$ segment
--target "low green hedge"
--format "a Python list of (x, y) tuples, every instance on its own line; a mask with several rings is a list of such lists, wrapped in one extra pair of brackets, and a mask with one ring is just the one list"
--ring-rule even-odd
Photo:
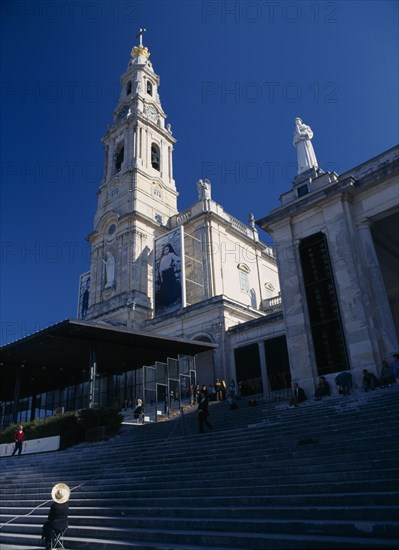
[[(118, 431), (122, 421), (122, 416), (117, 410), (110, 408), (102, 408), (100, 409), (85, 409), (78, 412), (67, 413), (62, 416), (49, 417), (42, 419), (36, 419), (32, 422), (22, 423), (25, 435), (25, 440), (40, 439), (57, 435), (61, 435), (60, 448), (64, 449), (85, 440), (85, 433), (87, 429), (99, 426), (107, 426), (107, 434), (115, 435)], [(14, 441), (14, 434), (17, 428), (21, 423), (9, 426), (0, 434), (0, 443), (9, 443)]]

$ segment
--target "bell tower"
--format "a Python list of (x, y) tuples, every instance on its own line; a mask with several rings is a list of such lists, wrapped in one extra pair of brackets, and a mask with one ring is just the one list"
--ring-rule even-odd
[(148, 48), (143, 45), (143, 35), (146, 29), (140, 29), (139, 44), (133, 47), (127, 69), (120, 78), (121, 88), (119, 100), (113, 114), (113, 123), (108, 129), (103, 139), (105, 157), (104, 174), (98, 192), (98, 205), (94, 220), (94, 229), (87, 238), (91, 244), (90, 295), (86, 319), (91, 320), (102, 320), (131, 327), (138, 321), (151, 317), (153, 284), (152, 265), (152, 256), (154, 237), (163, 233), (169, 218), (177, 213), (177, 194), (173, 174), (172, 155), (175, 142), (170, 124), (165, 125), (166, 116), (162, 108), (158, 91), (160, 79), (153, 69)]

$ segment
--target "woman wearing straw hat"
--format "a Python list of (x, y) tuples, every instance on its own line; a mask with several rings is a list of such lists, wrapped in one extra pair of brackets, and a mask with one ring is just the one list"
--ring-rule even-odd
[(70, 489), (65, 483), (59, 483), (53, 486), (51, 494), (53, 501), (48, 516), (48, 521), (44, 524), (42, 538), (45, 538), (46, 546), (46, 550), (51, 550), (53, 533), (57, 535), (66, 530), (68, 526), (68, 515), (69, 507), (68, 502), (70, 495)]

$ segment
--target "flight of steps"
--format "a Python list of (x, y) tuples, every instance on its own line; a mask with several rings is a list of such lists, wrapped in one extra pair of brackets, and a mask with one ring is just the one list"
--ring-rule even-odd
[(51, 488), (57, 481), (67, 483), (71, 488), (69, 526), (65, 539), (65, 549), (134, 549), (138, 550), (261, 549), (398, 548), (399, 544), (399, 384), (389, 388), (346, 396), (328, 397), (319, 402), (308, 401), (297, 408), (289, 408), (286, 403), (259, 403), (251, 408), (241, 399), (239, 410), (229, 411), (225, 403), (210, 403), (210, 419), (215, 429), (199, 435), (197, 414), (194, 407), (175, 419), (157, 424), (123, 426), (119, 435), (110, 441), (78, 445), (66, 451), (1, 459), (1, 513), (0, 546), (2, 550), (43, 548), (40, 538), (41, 527), (47, 517)]

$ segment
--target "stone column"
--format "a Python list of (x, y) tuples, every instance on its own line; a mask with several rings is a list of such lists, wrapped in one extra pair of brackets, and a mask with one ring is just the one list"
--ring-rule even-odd
[(383, 279), (370, 228), (372, 223), (368, 220), (364, 220), (358, 224), (358, 229), (366, 266), (369, 284), (370, 308), (368, 315), (368, 319), (374, 319), (374, 335), (379, 349), (380, 361), (398, 350), (398, 343), (391, 310), (387, 296), (386, 290)]
[(258, 342), (258, 349), (260, 361), (261, 374), (263, 387), (263, 394), (265, 395), (269, 395), (270, 391), (270, 389), (267, 371), (267, 365), (264, 340)]
[(144, 166), (147, 170), (149, 168), (151, 159), (150, 154), (151, 156), (151, 145), (149, 137), (149, 133), (147, 128), (144, 128), (143, 133), (144, 131), (144, 138), (143, 136), (142, 146), (144, 150), (142, 148), (142, 158), (144, 162)]
[(124, 133), (125, 143), (125, 161), (124, 159), (125, 166), (129, 167), (131, 166), (134, 155), (133, 150), (133, 135), (134, 129), (131, 124), (128, 123), (128, 124)]
[(108, 150), (108, 159), (106, 181), (110, 180), (112, 177), (114, 169), (114, 163), (115, 145), (115, 141), (116, 140), (112, 139)]
[(302, 279), (302, 270), (300, 262), (298, 247), (299, 243), (294, 239), (291, 225), (285, 221), (273, 228), (274, 239), (276, 243), (277, 260), (283, 301), (284, 319), (286, 330), (287, 345), (290, 364), (291, 378), (296, 380), (304, 389), (306, 393), (311, 394), (314, 390), (314, 379), (317, 375), (317, 371), (310, 326), (307, 310), (305, 291)]
[(133, 129), (133, 158), (136, 159), (137, 159), (137, 152), (138, 134), (138, 128), (137, 124), (136, 124)]
[(167, 152), (164, 141), (162, 138), (159, 146), (160, 152), (160, 176), (162, 180), (165, 176), (167, 165)]
[(173, 179), (173, 158), (172, 154), (173, 148), (172, 146), (169, 146), (168, 150), (169, 158), (169, 181), (170, 183)]
[(141, 159), (142, 159), (143, 140), (143, 135), (142, 137), (143, 129), (138, 123), (137, 128), (138, 146), (137, 157)]
[(371, 329), (366, 308), (367, 294), (362, 283), (362, 255), (358, 248), (358, 241), (353, 221), (353, 214), (351, 210), (351, 206), (344, 197), (338, 196), (324, 206), (323, 213), (326, 226), (326, 230), (329, 252), (338, 301), (346, 343), (350, 366), (356, 382), (360, 383), (361, 371), (365, 368), (373, 368), (377, 359), (373, 345), (374, 334)]

